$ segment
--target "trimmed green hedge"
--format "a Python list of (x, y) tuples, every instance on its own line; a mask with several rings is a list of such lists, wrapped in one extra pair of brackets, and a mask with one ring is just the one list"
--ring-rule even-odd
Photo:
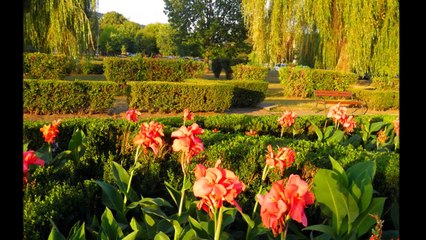
[(222, 83), (232, 84), (234, 87), (232, 102), (232, 107), (253, 107), (261, 103), (265, 99), (268, 86), (268, 82), (259, 81), (253, 80), (239, 81), (241, 80), (230, 80), (226, 81), (217, 81)]
[[(110, 161), (120, 162), (127, 170), (132, 164), (134, 151), (123, 148), (125, 144), (124, 131), (129, 130), (131, 139), (139, 129), (141, 122), (135, 123), (124, 120), (102, 119), (79, 119), (64, 119), (59, 127), (58, 146), (56, 153), (65, 150), (74, 129), (78, 128), (84, 131), (87, 138), (86, 152), (79, 162), (68, 161), (63, 167), (38, 167), (31, 175), (35, 182), (31, 182), (24, 191), (24, 239), (46, 239), (51, 229), (49, 217), (57, 224), (61, 232), (68, 232), (72, 224), (79, 220), (88, 222), (95, 213), (98, 219), (104, 208), (101, 202), (101, 188), (91, 181), (101, 179), (109, 182), (112, 177)], [(274, 135), (246, 136), (241, 131), (266, 124), (277, 126), (275, 118), (238, 115), (228, 115), (222, 119), (218, 116), (196, 117), (195, 121), (203, 127), (206, 132), (200, 135), (206, 150), (191, 161), (189, 169), (193, 169), (198, 162), (208, 167), (213, 167), (218, 158), (222, 159), (221, 166), (234, 172), (247, 187), (246, 191), (239, 195), (237, 200), (243, 208), (243, 213), (251, 211), (258, 188), (263, 184), (265, 188), (272, 182), (282, 177), (270, 173), (266, 183), (261, 182), (262, 169), (265, 163), (266, 148), (269, 143), (275, 148), (279, 146), (289, 147), (296, 151), (296, 160), (294, 166), (285, 171), (286, 176), (292, 173), (300, 174), (309, 181), (314, 177), (317, 168), (330, 168), (329, 156), (335, 158), (345, 169), (360, 161), (377, 161), (376, 176), (373, 183), (378, 195), (388, 197), (399, 196), (399, 164), (400, 158), (398, 153), (386, 151), (368, 151), (360, 147), (299, 139), (283, 138)], [(181, 186), (183, 178), (178, 160), (180, 154), (169, 151), (163, 160), (159, 161), (142, 162), (135, 174), (132, 184), (136, 192), (146, 197), (160, 197), (171, 201), (164, 185), (165, 179), (176, 186)], [(38, 149), (43, 143), (40, 129), (46, 121), (24, 121), (23, 128), (24, 143), (30, 140), (29, 149)], [(153, 119), (165, 124), (165, 141), (169, 148), (172, 144), (171, 133), (182, 125), (182, 117)], [(376, 121), (393, 120), (394, 115), (361, 117), (356, 121), (365, 121), (371, 118)], [(312, 116), (314, 121), (326, 120), (324, 116)], [(295, 121), (306, 122), (310, 117), (300, 118)], [(221, 129), (219, 133), (212, 133), (213, 128)], [(225, 129), (239, 129), (232, 133)], [(144, 119), (147, 123), (152, 119)]]
[(129, 108), (152, 112), (179, 112), (187, 108), (194, 112), (206, 112), (210, 111), (219, 112), (223, 112), (231, 107), (233, 87), (230, 85), (211, 81), (211, 82), (196, 83), (192, 82), (173, 83), (171, 82), (127, 82), (130, 87), (128, 98)]
[(71, 113), (84, 112), (97, 113), (104, 112), (113, 106), (117, 84), (115, 83), (103, 81), (83, 81), (77, 80), (73, 81), (53, 80), (35, 80), (25, 79), (23, 82), (23, 111), (26, 113), (45, 114), (63, 113)]
[(400, 84), (400, 80), (399, 78), (381, 77), (373, 77), (371, 81), (371, 86), (375, 87), (378, 90), (395, 90), (399, 91)]
[(268, 69), (267, 67), (259, 66), (247, 65), (239, 64), (231, 67), (232, 71), (232, 75), (234, 80), (249, 80), (266, 81), (267, 73), (268, 73)]
[(63, 55), (55, 55), (43, 53), (35, 52), (37, 53), (24, 53), (23, 66), (23, 70), (24, 78), (35, 79), (62, 79), (65, 75), (70, 73), (72, 69), (72, 61)]
[(280, 83), (284, 85), (284, 96), (289, 97), (300, 97), (304, 98), (309, 97), (313, 97), (313, 91), (316, 90), (341, 90), (339, 91), (347, 90), (351, 84), (355, 84), (358, 78), (356, 74), (347, 72), (343, 72), (331, 70), (315, 69), (306, 68), (298, 67), (283, 67), (279, 69), (279, 75)]
[(103, 61), (99, 61), (83, 59), (78, 63), (80, 64), (79, 68), (83, 74), (104, 74), (104, 66)]
[(357, 98), (364, 100), (366, 102), (369, 109), (382, 111), (389, 110), (394, 109), (392, 110), (399, 109), (400, 103), (400, 96), (399, 91), (387, 90), (363, 90), (357, 89), (355, 90), (351, 90)]

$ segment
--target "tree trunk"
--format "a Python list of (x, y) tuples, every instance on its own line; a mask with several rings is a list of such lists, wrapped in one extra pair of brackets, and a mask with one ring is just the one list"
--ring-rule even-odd
[(347, 46), (348, 46), (346, 38), (342, 41), (342, 44), (340, 50), (339, 58), (336, 66), (335, 69), (341, 71), (350, 72), (351, 70), (349, 63), (349, 55), (347, 52)]

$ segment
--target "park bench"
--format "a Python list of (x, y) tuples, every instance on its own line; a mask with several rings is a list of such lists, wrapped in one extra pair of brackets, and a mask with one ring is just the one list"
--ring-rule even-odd
[(326, 104), (335, 104), (340, 103), (341, 106), (355, 107), (357, 108), (351, 112), (354, 112), (360, 108), (364, 108), (365, 110), (363, 114), (365, 114), (366, 113), (368, 109), (367, 105), (364, 101), (357, 99), (353, 96), (352, 92), (348, 91), (328, 90), (314, 90), (315, 106), (316, 110), (319, 103), (320, 104), (324, 104), (324, 111), (326, 108)]

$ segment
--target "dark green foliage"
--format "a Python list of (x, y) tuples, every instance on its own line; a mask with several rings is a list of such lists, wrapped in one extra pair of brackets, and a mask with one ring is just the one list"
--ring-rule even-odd
[(391, 90), (353, 90), (353, 92), (357, 98), (361, 99), (366, 102), (369, 109), (385, 111), (386, 110), (395, 109), (399, 109), (400, 100), (399, 99), (399, 91)]
[(225, 72), (226, 79), (230, 80), (232, 78), (232, 74), (231, 61), (229, 58), (222, 58), (221, 60), (221, 64), (223, 69)]
[(220, 74), (222, 70), (222, 66), (221, 59), (217, 58), (212, 60), (212, 70), (214, 74), (215, 78), (217, 78), (217, 80), (220, 76)]
[(130, 93), (128, 96), (129, 108), (141, 110), (145, 110), (151, 112), (179, 112), (187, 108), (194, 112), (211, 111), (222, 112), (230, 108), (231, 104), (233, 87), (228, 84), (224, 84), (216, 82), (206, 82), (200, 83), (188, 82), (182, 83), (160, 82), (129, 82), (130, 89)]
[(99, 61), (84, 59), (79, 62), (80, 64), (80, 68), (82, 73), (87, 74), (104, 74), (104, 68), (103, 61)]
[(68, 113), (87, 112), (95, 113), (104, 112), (113, 106), (115, 94), (116, 84), (114, 83), (103, 81), (73, 81), (51, 80), (26, 80), (23, 81), (23, 108), (24, 112), (40, 114)]
[(232, 84), (234, 87), (232, 102), (232, 107), (253, 107), (261, 103), (265, 99), (268, 86), (267, 82), (252, 80), (243, 81), (237, 80), (229, 80), (227, 81), (219, 81), (225, 83)]
[(268, 71), (267, 67), (259, 66), (248, 65), (238, 64), (239, 65), (232, 66), (233, 78), (235, 80), (249, 80), (266, 81), (266, 78)]
[(300, 67), (282, 67), (279, 71), (279, 75), (280, 83), (285, 86), (284, 91), (284, 96), (289, 97), (313, 97), (313, 90), (339, 90), (341, 91), (349, 89), (349, 85), (356, 83), (358, 77), (356, 74), (352, 73), (330, 70), (317, 69), (313, 69)]
[(36, 52), (37, 53), (24, 53), (24, 64), (23, 68), (24, 78), (33, 79), (62, 79), (66, 74), (70, 72), (70, 68), (71, 60), (63, 55), (54, 55)]

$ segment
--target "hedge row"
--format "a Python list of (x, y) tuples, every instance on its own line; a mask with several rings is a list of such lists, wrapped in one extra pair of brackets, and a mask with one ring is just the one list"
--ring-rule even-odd
[[(58, 147), (56, 153), (65, 150), (74, 129), (78, 128), (84, 131), (87, 138), (86, 151), (79, 162), (68, 161), (63, 167), (53, 167), (37, 168), (31, 175), (35, 181), (29, 184), (24, 192), (24, 239), (46, 239), (51, 229), (49, 218), (53, 220), (62, 232), (68, 232), (73, 223), (79, 220), (88, 222), (95, 215), (99, 218), (104, 208), (101, 202), (101, 189), (92, 180), (102, 179), (108, 182), (112, 179), (111, 161), (120, 162), (127, 170), (132, 164), (134, 151), (133, 146), (126, 150), (124, 132), (128, 130), (132, 138), (139, 129), (140, 123), (133, 123), (123, 120), (101, 119), (67, 119), (62, 121), (57, 139)], [(194, 168), (197, 162), (211, 168), (218, 158), (222, 159), (222, 167), (234, 171), (247, 186), (246, 191), (239, 195), (237, 200), (243, 208), (243, 212), (248, 213), (254, 204), (254, 197), (261, 183), (262, 170), (265, 163), (266, 148), (269, 143), (275, 148), (283, 145), (291, 148), (297, 152), (295, 165), (286, 171), (286, 175), (297, 173), (303, 175), (308, 181), (314, 177), (317, 168), (330, 168), (329, 156), (334, 157), (345, 169), (360, 161), (376, 161), (377, 167), (374, 188), (380, 196), (399, 197), (399, 154), (385, 151), (369, 151), (349, 145), (334, 144), (266, 135), (250, 137), (244, 135), (240, 132), (228, 133), (220, 125), (214, 125), (210, 116), (196, 119), (197, 123), (205, 126), (205, 133), (200, 135), (206, 150), (191, 161), (190, 169)], [(141, 162), (141, 166), (135, 172), (132, 187), (144, 197), (161, 197), (172, 202), (163, 183), (168, 180), (179, 189), (182, 183), (182, 175), (178, 160), (179, 154), (169, 151), (162, 161)], [(23, 131), (24, 143), (30, 140), (29, 149), (38, 149), (43, 142), (40, 129), (46, 122), (34, 122), (24, 121)], [(180, 127), (183, 118), (154, 119), (164, 124), (171, 123), (165, 126), (166, 144), (170, 147), (172, 143), (170, 133)], [(267, 183), (263, 183), (265, 188), (272, 182), (279, 179), (278, 175), (271, 174)], [(233, 122), (225, 118), (224, 125), (231, 126)], [(214, 127), (222, 131), (215, 134), (209, 130)], [(252, 117), (262, 122), (263, 117)], [(250, 128), (243, 124), (242, 128)]]
[(103, 61), (90, 60), (86, 59), (83, 59), (78, 62), (78, 66), (76, 67), (76, 71), (77, 73), (90, 74), (104, 74), (104, 66)]
[(304, 98), (309, 97), (313, 97), (313, 90), (347, 90), (351, 84), (355, 84), (358, 78), (356, 74), (352, 73), (329, 70), (305, 68), (297, 67), (283, 67), (279, 69), (279, 75), (280, 83), (284, 85), (284, 96), (289, 97), (300, 97)]
[[(213, 80), (218, 83), (229, 84), (233, 86), (233, 90), (232, 103), (231, 107), (253, 107), (257, 105), (262, 102), (265, 98), (268, 87), (268, 82), (263, 81), (249, 80), (244, 81), (236, 80)], [(189, 79), (185, 82), (191, 82), (204, 83), (213, 82), (212, 80), (196, 79)]]
[(105, 76), (107, 80), (114, 81), (123, 86), (128, 81), (157, 81), (176, 82), (180, 82), (187, 78), (199, 77), (202, 73), (204, 63), (199, 61), (182, 59), (155, 59), (139, 57), (121, 58), (114, 57), (104, 58), (104, 66)]
[(78, 80), (74, 81), (52, 80), (37, 80), (25, 79), (23, 82), (23, 111), (26, 113), (45, 114), (62, 113), (76, 113), (80, 112), (85, 113), (96, 113), (105, 112), (113, 106), (117, 84), (115, 83), (103, 81), (82, 81)]
[(249, 80), (266, 81), (267, 74), (268, 72), (268, 68), (261, 66), (246, 65), (242, 64), (241, 64), (236, 65), (231, 67), (232, 71), (232, 76), (234, 80)]
[(70, 73), (73, 67), (72, 61), (64, 55), (58, 55), (48, 54), (36, 52), (37, 53), (24, 53), (23, 66), (23, 72), (24, 78), (33, 79), (62, 79), (65, 75)]
[(231, 107), (233, 92), (233, 87), (230, 85), (211, 81), (202, 83), (190, 82), (172, 83), (174, 82), (127, 82), (130, 87), (128, 97), (129, 108), (142, 111), (155, 112), (179, 112), (187, 108), (194, 112), (204, 112), (206, 111), (223, 112)]
[(399, 91), (400, 80), (399, 78), (381, 77), (373, 77), (371, 81), (371, 86), (375, 87), (378, 90), (395, 90)]
[(368, 90), (354, 89), (350, 91), (352, 91), (356, 97), (365, 101), (369, 109), (378, 110), (383, 111), (393, 109), (399, 109), (400, 103), (400, 96), (399, 91), (389, 90)]

